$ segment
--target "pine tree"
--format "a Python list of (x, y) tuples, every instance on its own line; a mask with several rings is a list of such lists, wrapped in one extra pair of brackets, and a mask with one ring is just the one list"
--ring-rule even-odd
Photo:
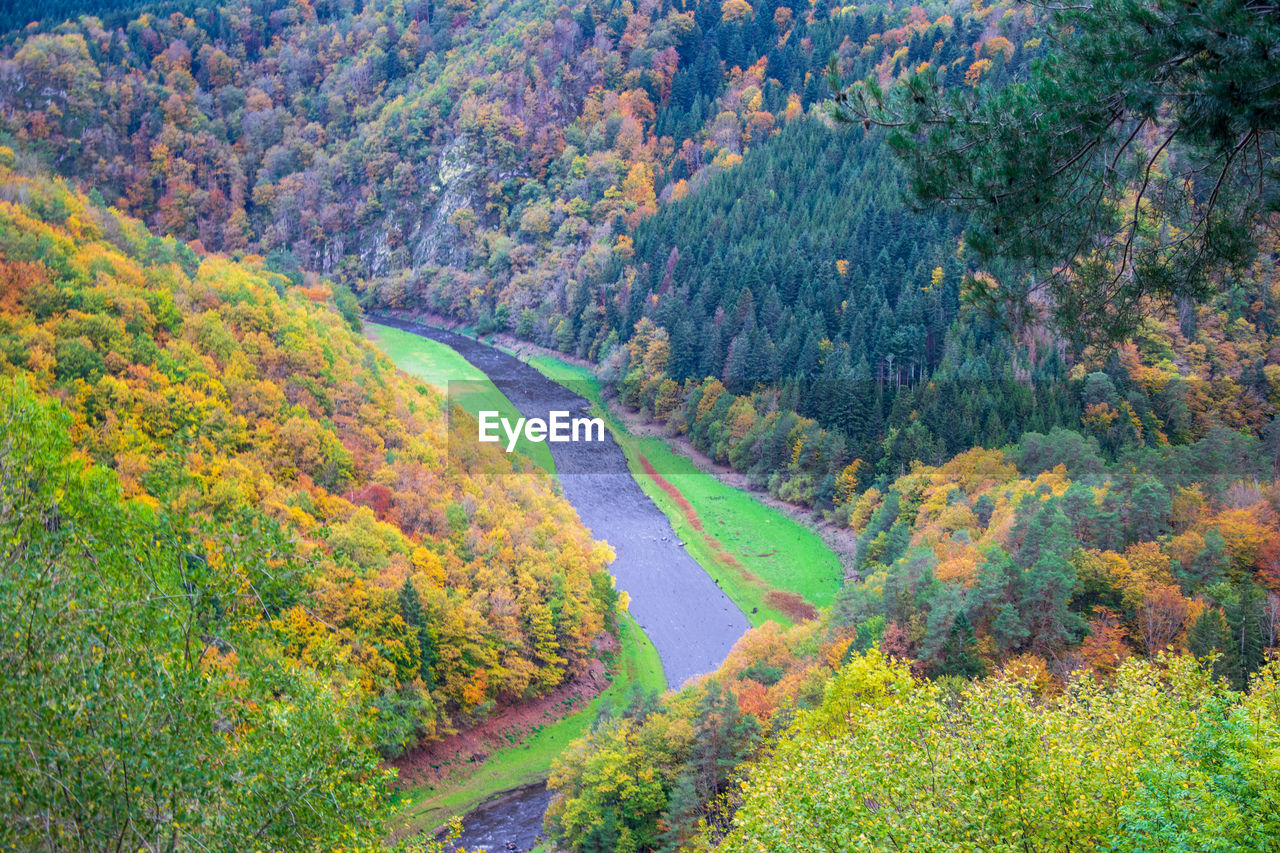
[(937, 668), (938, 674), (968, 678), (981, 677), (985, 671), (985, 666), (979, 652), (977, 638), (972, 625), (964, 613), (959, 612), (940, 653), (941, 662)]
[(1078, 340), (1125, 338), (1142, 322), (1144, 298), (1206, 297), (1215, 271), (1241, 268), (1258, 252), (1252, 232), (1256, 223), (1271, 212), (1279, 174), (1274, 165), (1280, 119), (1280, 92), (1273, 84), (1280, 71), (1280, 18), (1269, 5), (1233, 0), (1204, 5), (1168, 0), (1097, 0), (1056, 8), (1049, 18), (1053, 60), (1036, 64), (1021, 86), (999, 86), (999, 68), (992, 71), (993, 84), (977, 91), (940, 85), (939, 70), (932, 64), (885, 92), (872, 79), (842, 90), (833, 59), (834, 114), (846, 121), (893, 126), (890, 143), (911, 172), (913, 193), (922, 201), (956, 206), (974, 217), (965, 242), (988, 261), (1002, 259), (1029, 265), (1039, 273), (1017, 286), (1006, 280), (998, 292), (978, 283), (974, 296), (1002, 306), (1008, 317), (1031, 318), (1030, 293), (1047, 287), (1060, 330)]
[(433, 684), (432, 668), (437, 658), (434, 639), (430, 632), (417, 589), (407, 577), (398, 594), (401, 616), (406, 624), (416, 632), (419, 646), (419, 675), (425, 685), (430, 689)]
[(1230, 629), (1222, 611), (1214, 607), (1210, 607), (1203, 612), (1192, 627), (1187, 638), (1187, 648), (1192, 654), (1201, 659), (1217, 654), (1213, 666), (1214, 677), (1225, 678), (1234, 688), (1242, 686), (1244, 680), (1240, 665), (1240, 656), (1232, 647), (1232, 638)]

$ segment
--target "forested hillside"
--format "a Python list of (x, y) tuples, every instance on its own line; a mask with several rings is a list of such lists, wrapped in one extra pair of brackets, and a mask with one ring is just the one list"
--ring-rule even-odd
[[(1228, 691), (1190, 657), (1125, 661), (1103, 682), (1085, 674), (1061, 689), (1032, 669), (1010, 668), (1000, 679), (927, 681), (875, 651), (841, 655), (846, 642), (819, 646), (811, 632), (797, 627), (783, 637), (757, 635), (748, 654), (761, 656), (747, 669), (732, 661), (721, 674), (739, 698), (715, 681), (670, 697), (659, 709), (637, 705), (567, 751), (551, 780), (559, 792), (547, 822), (568, 850), (881, 850), (910, 839), (914, 848), (943, 851), (973, 846), (1139, 850), (1184, 843), (1190, 849), (1273, 850), (1277, 822), (1268, 805), (1278, 740), (1275, 665), (1270, 664), (1248, 696)], [(802, 709), (762, 705), (759, 678), (775, 679), (799, 658), (805, 663), (768, 692), (797, 699)]]
[[(5, 577), (4, 622), (23, 642), (21, 655), (5, 656), (5, 719), (35, 737), (40, 726), (66, 727), (65, 743), (46, 731), (38, 752), (5, 758), (11, 813), (61, 815), (59, 833), (115, 831), (145, 811), (195, 812), (185, 848), (215, 832), (247, 838), (246, 821), (257, 819), (286, 846), (305, 843), (261, 809), (300, 797), (335, 794), (305, 831), (328, 846), (342, 826), (365, 840), (380, 838), (384, 792), (373, 759), (443, 735), (492, 708), (544, 693), (562, 683), (593, 657), (593, 641), (614, 619), (607, 547), (593, 541), (541, 472), (515, 470), (501, 452), (467, 454), (447, 441), (442, 397), (399, 373), (351, 328), (327, 285), (296, 288), (252, 257), (239, 264), (151, 234), (138, 222), (94, 203), (53, 179), (14, 172), (12, 152), (0, 148), (0, 365), (10, 426), (4, 432), (6, 564), (23, 568)], [(47, 776), (45, 761), (86, 761), (100, 748), (109, 761), (88, 776)], [(191, 717), (155, 728), (169, 689), (191, 696)], [(208, 766), (180, 768), (132, 765), (153, 760), (144, 743), (183, 765), (187, 748), (207, 754)], [(120, 785), (131, 775), (153, 780), (154, 802), (134, 802)], [(20, 847), (49, 839), (42, 818), (23, 829), (5, 820)], [(227, 826), (204, 797), (226, 797)], [(222, 787), (250, 772), (262, 785)], [(108, 731), (76, 721), (114, 719)]]
[[(1048, 391), (1030, 399), (1016, 387), (1024, 374), (1061, 378), (1053, 353), (1026, 353), (981, 321), (948, 347), (969, 262), (958, 244), (964, 217), (910, 212), (900, 199), (903, 183), (881, 135), (838, 134), (805, 115), (825, 98), (828, 59), (848, 76), (872, 75), (884, 82), (933, 66), (948, 86), (999, 85), (1018, 76), (1043, 49), (1034, 13), (1016, 6), (790, 7), (774, 3), (593, 3), (553, 8), (530, 2), (514, 8), (423, 3), (186, 7), (105, 26), (94, 17), (13, 36), (6, 50), (5, 124), (20, 141), (156, 229), (216, 250), (260, 252), (270, 268), (300, 283), (306, 270), (329, 275), (381, 307), (433, 311), (594, 359), (617, 354), (645, 318), (670, 336), (669, 361), (656, 371), (678, 383), (715, 376), (737, 395), (786, 380), (804, 383), (756, 409), (792, 410), (828, 431), (810, 477), (783, 470), (774, 453), (749, 471), (756, 485), (802, 503), (829, 507), (841, 472), (856, 460), (893, 471), (922, 452), (940, 459), (974, 444), (1015, 440), (1020, 429), (1075, 422), (1071, 406), (1059, 417)], [(947, 365), (961, 358), (940, 380), (1010, 382), (969, 404), (963, 431), (910, 430), (906, 412), (921, 410), (934, 422), (956, 401), (895, 400)], [(1004, 410), (994, 420), (986, 414), (997, 396)]]
[[(1274, 365), (1269, 367), (1276, 319), (1274, 233), (1258, 236), (1259, 259), (1235, 268), (1196, 299), (1150, 299), (1126, 310), (1132, 330), (1119, 345), (1082, 346), (1066, 330), (1032, 318), (1045, 309), (993, 304), (992, 296), (1029, 288), (1026, 267), (973, 251), (972, 222), (959, 200), (947, 209), (910, 202), (925, 166), (911, 174), (894, 155), (896, 127), (846, 128), (808, 117), (790, 122), (727, 172), (707, 171), (694, 194), (664, 205), (635, 228), (635, 255), (600, 276), (605, 322), (612, 336), (598, 354), (621, 399), (776, 496), (816, 508), (838, 507), (880, 478), (904, 474), (914, 461), (937, 464), (975, 445), (998, 448), (1031, 430), (1086, 429), (1111, 457), (1125, 448), (1183, 443), (1201, 438), (1212, 422), (1258, 431), (1275, 411)], [(1003, 92), (1044, 53), (1044, 30), (1019, 10), (977, 9), (951, 23), (915, 9), (856, 28), (866, 40), (860, 51), (845, 41), (832, 66), (848, 80), (864, 75), (885, 86), (915, 70), (947, 97), (970, 98), (973, 90)], [(547, 343), (590, 355), (576, 326)], [(956, 42), (973, 44), (973, 74), (959, 74)], [(576, 315), (592, 330), (599, 311), (588, 304)]]
[[(1079, 697), (1114, 681), (1207, 691), (1206, 678), (1243, 691), (1280, 645), (1280, 494), (1273, 480), (1277, 452), (1247, 435), (1216, 427), (1194, 445), (1156, 450), (1134, 449), (1109, 465), (1096, 440), (1067, 430), (1026, 434), (1020, 443), (1001, 450), (972, 449), (937, 467), (919, 466), (886, 489), (869, 488), (851, 506), (860, 580), (847, 583), (835, 606), (822, 619), (783, 632), (771, 626), (750, 633), (710, 681), (653, 704), (640, 703), (566, 753), (551, 781), (560, 794), (549, 815), (550, 824), (573, 850), (604, 850), (630, 836), (639, 849), (678, 849), (700, 831), (715, 840), (732, 825), (743, 841), (763, 832), (789, 837), (779, 813), (805, 807), (799, 791), (832, 785), (810, 761), (904, 726), (949, 744), (994, 737), (988, 726), (1037, 725), (1024, 715), (1047, 714), (1065, 724), (1062, 760), (1093, 748), (1070, 732), (1093, 702), (1120, 703), (1107, 713), (1143, 715), (1136, 730), (1111, 735), (1161, 739), (1159, 744), (1115, 744), (1107, 749), (1149, 749), (1142, 760), (1172, 761), (1178, 750), (1211, 764), (1160, 704), (1133, 709), (1134, 695)], [(858, 802), (848, 791), (816, 809), (842, 834), (863, 819), (878, 832), (919, 832), (944, 814), (915, 765), (918, 747), (905, 742), (887, 748), (869, 774), (899, 766), (903, 794), (917, 804), (903, 814), (856, 816)], [(989, 821), (990, 838), (1009, 831), (972, 774), (983, 772), (967, 758), (948, 769), (951, 797), (977, 797), (968, 820)], [(1122, 833), (1113, 823), (1130, 791), (1074, 828), (1036, 818), (1036, 837), (1046, 842), (1059, 832)], [(887, 679), (879, 654), (903, 662), (896, 677), (925, 693), (875, 694), (858, 679)], [(1173, 650), (1214, 661), (1196, 673), (1147, 662)], [(890, 709), (883, 728), (842, 728), (878, 708)], [(1022, 780), (1034, 794), (1017, 806), (1029, 809), (1052, 779)], [(1085, 786), (1115, 781), (1090, 759)], [(1146, 808), (1170, 809), (1163, 788), (1146, 792)], [(790, 729), (800, 708), (802, 721), (837, 715), (821, 728)], [(604, 781), (633, 775), (637, 789), (629, 792)], [(1011, 762), (1029, 761), (1037, 754), (1012, 745)], [(635, 796), (649, 804), (636, 811), (619, 806)], [(1277, 708), (1259, 712), (1274, 728)], [(746, 776), (751, 783), (742, 796), (736, 783)], [(975, 711), (955, 710), (962, 697)], [(970, 689), (960, 679), (986, 679)]]
[[(700, 450), (746, 474), (756, 486), (795, 503), (844, 512), (855, 494), (907, 471), (913, 462), (937, 464), (974, 446), (999, 447), (1030, 431), (1047, 432), (1057, 427), (1080, 431), (1095, 438), (1107, 459), (1135, 448), (1182, 444), (1203, 438), (1214, 423), (1258, 433), (1275, 413), (1280, 370), (1274, 363), (1277, 310), (1276, 273), (1269, 260), (1261, 260), (1202, 303), (1175, 310), (1153, 309), (1131, 341), (1116, 347), (1074, 352), (1045, 328), (1029, 328), (1013, 334), (981, 310), (965, 304), (956, 309), (939, 342), (936, 365), (913, 378), (898, 376), (893, 346), (905, 338), (869, 331), (859, 338), (859, 347), (886, 346), (877, 375), (847, 368), (847, 347), (826, 338), (817, 341), (812, 371), (733, 391), (728, 372), (678, 382), (671, 376), (674, 342), (667, 329), (644, 317), (630, 339), (604, 367), (604, 375), (616, 383), (621, 401), (691, 439)], [(796, 366), (794, 353), (776, 363)], [(891, 312), (884, 311), (883, 320), (892, 330)], [(715, 333), (701, 336), (702, 343), (715, 340)]]
[[(599, 289), (636, 256), (631, 230), (664, 201), (682, 198), (709, 176), (725, 171), (826, 95), (823, 70), (834, 51), (852, 67), (892, 77), (921, 62), (943, 63), (956, 82), (998, 76), (1025, 63), (1021, 38), (1032, 17), (997, 6), (970, 10), (957, 19), (938, 8), (829, 10), (825, 3), (795, 9), (778, 3), (630, 3), (483, 5), (462, 1), (447, 3), (154, 4), (132, 20), (115, 7), (62, 24), (47, 23), (6, 37), (1, 85), (4, 130), (154, 229), (219, 251), (256, 251), (287, 275), (314, 270), (361, 289), (385, 306), (426, 307), (596, 355), (612, 332), (626, 338), (641, 303), (606, 297)], [(658, 262), (641, 255), (658, 282), (667, 247)], [(893, 196), (892, 188), (866, 188), (879, 203)]]
[(1013, 1), (838, 4), (779, 0), (289, 0), (51, 1), (0, 15), (0, 557), (0, 721), (0, 848), (355, 849), (381, 843), (388, 804), (380, 762), (559, 687), (588, 669), (619, 605), (597, 544), (540, 470), (448, 435), (442, 397), (398, 372), (361, 334), (360, 309), (427, 316), (517, 337), (586, 361), (618, 404), (853, 541), (843, 589), (814, 619), (750, 631), (716, 673), (606, 715), (554, 765), (546, 827), (570, 851), (980, 849), (1277, 850), (1280, 605), (1280, 246), (1277, 242), (1280, 25), (1267, 3), (1100, 0), (1051, 8)]
[[(1257, 431), (1275, 411), (1274, 366), (1268, 368), (1276, 317), (1274, 235), (1261, 237), (1262, 260), (1237, 268), (1198, 300), (1144, 301), (1124, 346), (1081, 347), (1060, 330), (1011, 310), (992, 314), (991, 295), (1027, 288), (1025, 268), (972, 250), (964, 203), (947, 210), (907, 204), (915, 180), (891, 154), (891, 129), (832, 128), (812, 119), (796, 119), (724, 173), (709, 172), (693, 194), (667, 205), (635, 228), (635, 256), (602, 275), (607, 321), (622, 347), (603, 346), (604, 373), (627, 403), (746, 475), (755, 486), (802, 505), (837, 508), (878, 479), (903, 474), (914, 460), (937, 464), (973, 446), (996, 447), (1018, 440), (1026, 430), (1081, 429), (1097, 436), (1108, 456), (1126, 448), (1195, 441), (1214, 422)], [(920, 33), (940, 36), (918, 71), (961, 100), (980, 82), (984, 91), (1001, 91), (1043, 53), (1043, 32), (1018, 14), (978, 10), (954, 25), (903, 12), (906, 37), (877, 18), (861, 51), (840, 50), (834, 66), (846, 77), (892, 82), (881, 52), (887, 37), (910, 41), (896, 53), (919, 51)], [(968, 31), (977, 55), (994, 50), (973, 75), (956, 77), (955, 34)], [(573, 333), (546, 342), (588, 353)], [(588, 305), (580, 315), (589, 326), (596, 311)]]
[(376, 727), (357, 684), (336, 690), (329, 674), (292, 657), (267, 620), (305, 597), (306, 560), (294, 554), (285, 533), (262, 518), (227, 526), (125, 496), (117, 473), (90, 462), (71, 438), (71, 418), (59, 403), (34, 391), (29, 376), (0, 378), (4, 431), (0, 446), (0, 493), (5, 571), (0, 581), (0, 621), (7, 637), (0, 690), (5, 736), (0, 746), (3, 809), (0, 842), (13, 849), (107, 849), (121, 844), (182, 849), (235, 849), (252, 836), (273, 847), (309, 847), (341, 839), (356, 848), (380, 839), (387, 777), (369, 746)]
[[(548, 826), (570, 850), (955, 849), (1274, 850), (1277, 729), (1274, 656), (1280, 636), (1280, 590), (1274, 554), (1279, 524), (1274, 207), (1273, 118), (1244, 80), (1275, 72), (1274, 62), (1240, 46), (1274, 42), (1275, 21), (1247, 3), (1198, 7), (1117, 0), (1054, 10), (1056, 28), (1026, 32), (1024, 46), (1048, 50), (1043, 61), (972, 88), (923, 63), (894, 81), (837, 58), (832, 75), (856, 82), (838, 92), (833, 112), (864, 126), (829, 136), (858, 157), (850, 168), (871, 168), (878, 133), (896, 155), (887, 171), (920, 210), (897, 220), (924, 234), (932, 221), (957, 229), (935, 246), (910, 245), (923, 262), (885, 275), (897, 233), (869, 242), (885, 255), (859, 255), (862, 217), (849, 215), (849, 277), (870, 269), (890, 308), (856, 336), (817, 309), (799, 326), (821, 331), (814, 359), (777, 346), (792, 304), (762, 323), (757, 280), (769, 288), (814, 268), (806, 240), (825, 233), (815, 212), (848, 199), (856, 211), (864, 187), (829, 189), (811, 175), (789, 203), (770, 208), (787, 166), (789, 127), (690, 198), (639, 225), (636, 244), (658, 247), (633, 272), (644, 288), (627, 342), (605, 365), (621, 399), (780, 497), (822, 508), (856, 532), (855, 576), (816, 623), (752, 632), (713, 678), (655, 703), (639, 703), (568, 750), (553, 774)], [(912, 334), (920, 301), (941, 298), (940, 338)], [(842, 348), (877, 356), (837, 383), (827, 365), (848, 370)], [(716, 314), (698, 312), (708, 285), (720, 303)], [(1257, 145), (1257, 159), (1235, 160), (1241, 138)], [(769, 244), (787, 249), (773, 270), (763, 264)], [(729, 233), (758, 249), (735, 258)], [(722, 360), (687, 367), (714, 345)], [(793, 232), (778, 211), (816, 226)], [(929, 248), (948, 261), (927, 276)], [(891, 200), (868, 207), (876, 217), (897, 209)], [(726, 349), (716, 327), (734, 331)]]
[[(524, 308), (539, 308), (547, 295), (625, 252), (622, 230), (654, 209), (658, 192), (677, 192), (673, 182), (766, 136), (788, 108), (786, 89), (766, 86), (758, 58), (789, 36), (784, 54), (799, 85), (826, 61), (806, 36), (806, 18), (768, 8), (723, 11), (717, 2), (677, 9), (668, 4), (485, 5), (456, 3), (159, 5), (128, 22), (87, 17), (10, 36), (3, 61), (6, 130), (57, 160), (60, 171), (83, 181), (158, 230), (220, 250), (250, 249), (269, 255), (287, 272), (299, 266), (352, 281), (382, 278), (382, 302), (427, 297), (462, 314), (493, 318), (500, 305), (512, 325)], [(834, 46), (837, 33), (819, 26), (818, 48)], [(672, 94), (683, 113), (672, 121)]]

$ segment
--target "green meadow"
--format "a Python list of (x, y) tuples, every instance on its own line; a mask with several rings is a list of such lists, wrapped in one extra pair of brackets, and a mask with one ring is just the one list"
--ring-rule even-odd
[[(787, 608), (785, 593), (797, 595), (810, 605), (820, 607), (830, 604), (841, 586), (843, 571), (840, 559), (814, 531), (750, 493), (725, 484), (706, 473), (660, 438), (633, 436), (606, 405), (598, 381), (588, 369), (548, 356), (535, 356), (527, 361), (551, 379), (569, 384), (573, 390), (588, 397), (611, 428), (639, 484), (667, 516), (691, 555), (704, 567), (756, 627), (769, 619), (785, 625), (794, 623), (795, 606)], [(676, 490), (687, 506), (662, 485), (658, 477)], [(646, 460), (654, 471), (646, 470)]]
[[(521, 415), (485, 374), (447, 345), (399, 329), (365, 322), (366, 334), (400, 369), (446, 393), (452, 392), (452, 401), (474, 417), (481, 411), (496, 411), (513, 423)], [(555, 468), (550, 451), (544, 442), (529, 442), (521, 436), (515, 449), (549, 473), (554, 474)], [(499, 429), (503, 447), (507, 440)]]

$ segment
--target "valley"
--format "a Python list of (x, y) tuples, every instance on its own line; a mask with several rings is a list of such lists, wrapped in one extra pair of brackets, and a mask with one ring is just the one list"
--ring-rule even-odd
[(1086, 0), (1066, 5), (1004, 0), (45, 0), (0, 7), (0, 849), (37, 853), (448, 852), (769, 853), (996, 850), (1280, 852), (1280, 176), (1280, 18), (1268, 0)]
[[(455, 332), (381, 316), (367, 326), (367, 334), (408, 373), (444, 389), (452, 382), (490, 381), (494, 393), (459, 401), (463, 407), (509, 407), (504, 389), (521, 401), (521, 414), (543, 414), (553, 406), (582, 406), (564, 395), (569, 391), (582, 393), (593, 409), (608, 416), (612, 437), (625, 452), (626, 470), (607, 467), (620, 461), (617, 452), (603, 457), (608, 463), (568, 461), (559, 452), (575, 445), (550, 446), (561, 471), (584, 471), (561, 485), (576, 508), (604, 504), (619, 512), (591, 512), (593, 534), (610, 543), (619, 554), (611, 569), (620, 563), (629, 568), (626, 590), (631, 604), (622, 631), (623, 644), (611, 685), (588, 705), (523, 738), (512, 750), (518, 765), (501, 752), (485, 757), (481, 770), (446, 775), (424, 791), (410, 780), (403, 796), (426, 797), (409, 808), (404, 829), (436, 825), (453, 810), (467, 810), (461, 846), (529, 838), (532, 820), (540, 827), (541, 811), (523, 804), (546, 801), (518, 786), (547, 773), (550, 755), (540, 759), (548, 744), (567, 745), (563, 733), (581, 733), (602, 708), (626, 702), (628, 691), (666, 688), (640, 676), (636, 664), (647, 644), (645, 622), (630, 620), (637, 606), (649, 613), (675, 609), (688, 588), (666, 583), (654, 569), (654, 542), (674, 541), (694, 558), (676, 567), (704, 581), (708, 577), (748, 614), (741, 629), (770, 620), (784, 624), (816, 616), (815, 606), (829, 605), (840, 578), (839, 562), (816, 535), (793, 520), (700, 471), (656, 438), (636, 439), (604, 406), (597, 380), (585, 369), (545, 356), (528, 359), (535, 373), (511, 355)], [(718, 667), (729, 647), (714, 644), (699, 652), (705, 616), (677, 616), (655, 624), (669, 651), (672, 637), (681, 638), (682, 657), (661, 656), (665, 671), (684, 672), (698, 654), (713, 656), (722, 649), (712, 668)], [(697, 513), (682, 492), (715, 515), (711, 535), (705, 534)], [(644, 496), (617, 485), (624, 478), (643, 487)], [(679, 485), (679, 492), (654, 467), (649, 458), (658, 459), (664, 473)], [(660, 506), (670, 527), (662, 528), (651, 509)], [(762, 577), (750, 571), (764, 564), (773, 569)], [(638, 517), (646, 522), (638, 536), (633, 525)], [(713, 629), (704, 641), (722, 644)], [(490, 795), (494, 805), (471, 806)], [(790, 609), (778, 609), (777, 601), (790, 603)]]
[[(630, 600), (628, 610), (653, 643), (662, 661), (668, 683), (674, 687), (716, 668), (749, 625), (742, 613), (688, 554), (664, 516), (637, 485), (616, 442), (571, 444), (549, 445), (562, 492), (592, 534), (610, 543), (617, 554), (609, 569)], [(485, 374), (521, 414), (545, 418), (552, 408), (586, 412), (587, 401), (506, 353), (446, 330), (380, 317), (388, 325), (395, 325), (450, 346)]]

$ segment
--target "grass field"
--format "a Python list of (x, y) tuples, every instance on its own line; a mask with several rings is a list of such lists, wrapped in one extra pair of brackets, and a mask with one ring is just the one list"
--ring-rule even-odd
[(497, 752), (468, 778), (452, 779), (444, 789), (419, 788), (405, 790), (396, 796), (403, 805), (397, 816), (397, 833), (413, 834), (443, 824), (450, 816), (463, 814), (496, 794), (546, 780), (553, 759), (564, 751), (572, 741), (583, 735), (603, 710), (624, 705), (634, 688), (657, 692), (666, 691), (666, 681), (656, 649), (629, 615), (623, 614), (619, 622), (620, 649), (615, 653), (611, 685), (582, 709), (536, 731), (518, 745)]
[[(453, 401), (474, 417), (482, 410), (496, 411), (513, 422), (520, 416), (515, 408), (484, 374), (447, 345), (399, 329), (365, 322), (366, 334), (401, 370), (432, 385), (443, 393), (451, 393)], [(522, 436), (515, 449), (551, 474), (555, 471), (551, 453), (544, 442), (527, 442)]]
[(588, 369), (543, 355), (527, 360), (551, 379), (568, 383), (573, 390), (590, 398), (612, 429), (639, 484), (671, 520), (674, 531), (686, 544), (687, 549), (755, 625), (771, 620), (787, 625), (804, 616), (808, 608), (831, 604), (842, 582), (843, 569), (839, 558), (816, 533), (780, 511), (761, 502), (750, 493), (727, 485), (699, 469), (686, 457), (674, 451), (661, 438), (632, 436), (618, 419), (606, 410), (599, 384)]

